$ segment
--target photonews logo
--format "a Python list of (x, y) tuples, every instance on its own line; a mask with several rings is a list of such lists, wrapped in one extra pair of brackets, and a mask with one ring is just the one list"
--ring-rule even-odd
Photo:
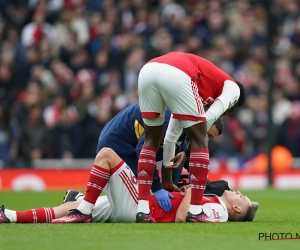
[(258, 233), (258, 239), (264, 241), (282, 240), (300, 240), (300, 234), (298, 233), (293, 233), (287, 232), (289, 233), (278, 232), (274, 232), (276, 233)]

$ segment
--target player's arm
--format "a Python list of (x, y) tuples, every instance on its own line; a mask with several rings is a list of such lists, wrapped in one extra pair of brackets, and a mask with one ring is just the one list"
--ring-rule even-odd
[(191, 197), (191, 189), (189, 185), (185, 185), (187, 186), (183, 186), (182, 188), (185, 193), (185, 195), (183, 199), (180, 204), (176, 213), (175, 222), (186, 222), (186, 216), (189, 210)]
[(207, 130), (211, 127), (214, 122), (222, 115), (223, 115), (225, 111), (234, 106), (238, 100), (240, 95), (240, 89), (236, 83), (230, 80), (226, 80), (224, 83), (223, 90), (221, 94), (214, 102), (206, 112)]
[[(210, 219), (214, 220), (214, 222), (227, 222), (228, 220), (228, 214), (227, 209), (224, 208), (221, 204), (217, 203), (207, 203), (201, 206), (203, 211)], [(178, 208), (175, 219), (175, 222), (186, 222), (186, 216), (189, 210), (190, 205), (191, 193), (191, 189), (189, 185), (183, 187), (185, 192), (185, 195), (183, 199)]]
[(159, 171), (155, 168), (154, 172), (152, 185), (151, 187), (151, 191), (154, 193), (159, 190), (163, 189), (160, 179), (158, 172)]
[(183, 131), (183, 129), (180, 124), (178, 120), (176, 119), (171, 118), (168, 126), (164, 140), (163, 147), (163, 165), (167, 167), (173, 165), (173, 162), (171, 161), (173, 158), (175, 154), (176, 143)]
[(164, 140), (163, 147), (163, 165), (165, 166), (164, 173), (164, 182), (163, 186), (166, 187), (172, 187), (172, 191), (178, 191), (172, 180), (172, 169), (167, 168), (173, 165), (172, 159), (173, 161), (174, 159), (175, 151), (176, 147), (176, 143), (183, 131), (183, 129), (180, 125), (178, 120), (171, 117), (170, 121), (169, 122)]

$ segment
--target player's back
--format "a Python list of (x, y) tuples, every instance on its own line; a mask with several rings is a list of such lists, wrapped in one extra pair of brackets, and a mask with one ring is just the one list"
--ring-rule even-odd
[(125, 156), (136, 155), (135, 150), (137, 144), (139, 139), (143, 133), (144, 129), (144, 124), (141, 115), (139, 105), (138, 103), (131, 105), (120, 112), (106, 124), (101, 133), (99, 139), (97, 149), (97, 153), (104, 147), (110, 147), (122, 158)]
[(190, 53), (176, 52), (171, 52), (164, 55), (153, 59), (148, 62), (156, 62), (168, 64), (173, 66), (183, 71), (193, 79), (197, 79), (199, 75), (204, 75), (217, 82), (221, 81), (222, 84), (227, 78), (233, 80), (228, 74), (219, 68), (211, 62), (202, 57)]
[(168, 64), (182, 70), (183, 71), (192, 78), (197, 77), (200, 72), (199, 71), (197, 67), (197, 61), (194, 55), (188, 53), (178, 52), (171, 52), (169, 53), (159, 57), (157, 57), (149, 61), (149, 63), (152, 62), (156, 62), (161, 63)]

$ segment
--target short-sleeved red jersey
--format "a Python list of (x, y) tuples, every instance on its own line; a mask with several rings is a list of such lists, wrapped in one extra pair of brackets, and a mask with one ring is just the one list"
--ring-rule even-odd
[(197, 85), (199, 94), (202, 100), (204, 108), (209, 108), (216, 98), (220, 96), (222, 92), (225, 80), (230, 80), (235, 82), (233, 78), (209, 61), (201, 57), (192, 54), (179, 52), (172, 52), (153, 59), (147, 63), (154, 62), (168, 64), (181, 70), (191, 77)]
[(155, 199), (154, 196), (150, 196), (149, 199), (149, 204), (151, 216), (157, 221), (155, 222), (175, 222), (176, 214), (176, 213), (181, 202), (184, 197), (185, 194), (180, 192), (172, 192), (172, 194), (174, 197), (174, 199), (171, 198), (170, 200), (172, 204), (172, 210), (169, 212), (165, 212), (159, 205)]
[[(155, 196), (150, 196), (149, 199), (149, 204), (151, 216), (157, 221), (155, 222), (175, 222), (176, 216), (177, 211), (179, 206), (185, 195), (184, 193), (180, 192), (171, 192), (171, 193), (174, 197), (174, 199), (171, 198), (170, 200), (172, 204), (172, 209), (170, 212), (166, 212), (161, 208), (160, 207), (154, 197)], [(209, 203), (211, 203), (220, 204), (220, 200), (217, 196), (213, 195), (214, 196), (203, 196), (202, 201), (202, 205)], [(217, 218), (216, 216), (215, 219)]]

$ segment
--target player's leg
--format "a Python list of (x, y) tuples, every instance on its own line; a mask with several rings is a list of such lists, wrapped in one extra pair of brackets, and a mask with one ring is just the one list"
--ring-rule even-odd
[(168, 74), (164, 73), (159, 74), (157, 77), (158, 84), (160, 88), (160, 92), (167, 105), (173, 114), (173, 118), (178, 119), (181, 125), (185, 130), (187, 136), (191, 143), (190, 168), (190, 174), (192, 177), (192, 189), (190, 210), (191, 214), (198, 214), (202, 211), (199, 205), (201, 202), (206, 183), (209, 165), (209, 155), (207, 147), (207, 130), (205, 112), (201, 99), (199, 95), (197, 86), (190, 77), (180, 70), (169, 65), (162, 65), (160, 69), (164, 72), (168, 72)]
[(153, 176), (155, 168), (156, 158), (156, 154), (162, 138), (163, 132), (163, 124), (159, 126), (147, 126), (145, 123), (145, 141), (140, 154), (138, 164), (138, 191), (139, 189), (138, 198), (139, 202), (138, 203), (138, 208), (136, 218), (136, 222), (148, 222), (152, 221), (150, 216), (149, 201), (149, 195), (153, 179)]
[[(111, 208), (109, 201), (106, 195), (98, 197), (92, 212), (92, 222), (116, 222), (116, 220)], [(72, 204), (72, 208), (67, 208), (67, 212), (62, 213), (64, 214), (56, 214), (59, 212), (61, 213), (61, 210), (57, 211), (54, 209), (55, 214), (57, 219), (58, 218), (62, 217), (68, 214), (69, 210), (76, 208), (77, 208), (80, 203), (83, 199), (84, 198), (84, 194), (76, 190), (69, 190), (66, 194), (63, 204), (65, 203)], [(78, 201), (74, 204), (73, 201)]]
[[(77, 223), (82, 222), (91, 221), (92, 217), (91, 213), (97, 200), (97, 199), (108, 182), (111, 175), (111, 169), (117, 165), (121, 160), (121, 159), (114, 151), (109, 148), (102, 148), (98, 153), (95, 159), (93, 168), (90, 173), (89, 180), (87, 184), (86, 191), (84, 198), (78, 207), (66, 216), (59, 220), (55, 220), (54, 223)], [(112, 156), (112, 152), (114, 153)]]
[[(97, 155), (94, 167), (91, 172), (90, 178), (87, 187), (86, 194), (78, 207), (71, 212), (67, 215), (57, 220), (51, 221), (54, 223), (77, 223), (91, 221), (92, 217), (97, 215), (91, 213), (98, 198), (103, 189), (107, 186), (112, 186), (111, 183), (115, 183), (114, 179), (117, 173), (121, 175), (121, 171), (126, 165), (134, 177), (134, 175), (130, 169), (118, 155), (112, 149), (108, 148), (102, 148)], [(123, 204), (126, 204), (125, 200), (127, 197), (123, 191), (127, 188), (126, 192), (129, 196), (133, 194), (129, 192), (134, 190), (132, 185), (126, 178), (127, 183), (131, 184), (130, 189), (123, 183), (118, 186), (114, 184), (114, 190), (118, 193), (125, 195), (118, 196), (117, 200), (121, 203), (117, 203), (119, 207)], [(118, 195), (114, 193), (111, 195), (110, 189), (107, 189), (107, 196), (111, 199), (116, 199), (111, 197)], [(91, 203), (93, 205), (91, 209), (90, 207)], [(86, 211), (91, 214), (85, 214)], [(122, 182), (119, 179), (118, 183)], [(136, 195), (137, 193), (136, 189), (135, 191)], [(99, 206), (97, 209), (101, 209)], [(117, 177), (120, 179), (120, 176)]]
[[(92, 212), (92, 218), (93, 222), (103, 222), (107, 221), (114, 222), (134, 222), (137, 208), (137, 181), (135, 176), (131, 169), (112, 149), (108, 148), (102, 148), (101, 151), (102, 161), (105, 160), (108, 164), (110, 168), (110, 173), (111, 175), (107, 184), (104, 190), (107, 195), (98, 197), (95, 205)], [(101, 166), (105, 166), (105, 162), (100, 162)]]
[[(201, 122), (185, 129), (185, 133), (190, 140), (191, 146), (191, 150), (189, 166), (189, 171), (191, 178), (191, 186), (192, 190), (190, 206), (189, 212), (187, 216), (187, 221), (192, 221), (197, 220), (197, 215), (201, 213), (201, 203), (204, 192), (206, 185), (207, 178), (209, 167), (209, 161), (208, 140), (206, 134), (206, 122)], [(204, 221), (202, 216), (200, 221)]]
[[(113, 216), (109, 201), (108, 200), (108, 199), (106, 195), (104, 196), (99, 196), (93, 209), (92, 214), (92, 222), (115, 222), (114, 216)], [(63, 203), (69, 203), (74, 201), (78, 201), (77, 204), (74, 208), (77, 208), (80, 203), (83, 199), (84, 198), (84, 194), (79, 191), (75, 190), (68, 190), (65, 197), (64, 198)], [(60, 217), (56, 216), (56, 218), (59, 218), (68, 214), (68, 213), (61, 215)]]
[(7, 209), (2, 206), (1, 208), (0, 206), (0, 223), (50, 223), (53, 219), (62, 217), (68, 214), (70, 210), (74, 209), (78, 206), (80, 202), (78, 201), (74, 201), (76, 202), (68, 202), (61, 205), (57, 207), (50, 207), (36, 208), (24, 211), (19, 211)]
[(165, 103), (160, 93), (158, 86), (156, 86), (156, 77), (157, 65), (151, 63), (145, 65), (140, 72), (138, 81), (139, 99), (140, 108), (145, 125), (145, 141), (140, 154), (138, 164), (138, 201), (137, 222), (150, 221), (149, 198), (149, 194), (152, 182), (155, 165), (156, 154), (160, 145), (163, 133), (163, 128), (165, 108)]
[(107, 196), (105, 195), (98, 197), (98, 198), (92, 212), (92, 221), (95, 222), (101, 223), (106, 222), (116, 222), (115, 216), (111, 208), (111, 206)]
[(112, 212), (112, 216), (110, 218), (112, 222), (134, 222), (136, 218), (138, 199), (138, 186), (136, 177), (129, 166), (122, 160), (111, 170), (112, 174), (109, 181), (107, 186), (105, 188), (105, 192), (108, 198)]

